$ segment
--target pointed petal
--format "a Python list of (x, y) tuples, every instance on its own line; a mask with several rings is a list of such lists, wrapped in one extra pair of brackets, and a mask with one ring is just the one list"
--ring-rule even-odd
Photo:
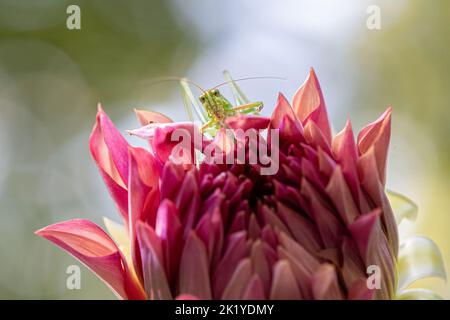
[(359, 216), (359, 212), (354, 201), (350, 190), (346, 182), (340, 166), (337, 166), (334, 171), (332, 175), (326, 188), (326, 192), (336, 207), (341, 217), (346, 225), (353, 223), (355, 219)]
[(167, 199), (165, 199), (160, 205), (158, 210), (155, 230), (157, 235), (159, 236), (162, 242), (163, 255), (165, 268), (170, 284), (174, 285), (173, 281), (178, 271), (181, 256), (182, 242), (182, 227), (178, 217), (178, 212), (173, 202)]
[(160, 113), (152, 111), (135, 109), (134, 111), (138, 120), (142, 126), (149, 125), (147, 124), (154, 123), (169, 123), (173, 122), (170, 118)]
[(382, 184), (384, 185), (386, 181), (386, 171), (387, 155), (390, 141), (391, 123), (391, 115), (392, 111), (389, 107), (377, 120), (363, 129), (358, 136), (358, 146), (360, 155), (364, 155), (366, 153), (373, 147), (374, 149), (378, 172)]
[(212, 299), (209, 272), (209, 264), (207, 251), (203, 243), (195, 234), (196, 233), (192, 231), (189, 235), (186, 241), (181, 258), (179, 274), (179, 292), (183, 294), (190, 294), (200, 298), (201, 299)]
[(245, 291), (242, 297), (242, 300), (265, 300), (266, 296), (262, 282), (259, 276), (257, 275), (253, 275), (249, 282)]
[(312, 281), (312, 290), (314, 299), (319, 300), (339, 300), (343, 299), (343, 295), (340, 287), (338, 281), (334, 265), (328, 264), (322, 264), (314, 274)]
[(357, 167), (357, 159), (358, 155), (351, 124), (348, 120), (345, 127), (340, 133), (339, 132), (333, 140), (332, 147), (335, 158), (340, 164), (343, 173), (346, 179), (347, 183), (354, 198), (358, 200), (359, 196), (359, 181)]
[(138, 222), (136, 229), (137, 237), (139, 243), (140, 255), (142, 262), (142, 271), (147, 297), (152, 300), (163, 300), (172, 299), (172, 296), (166, 274), (164, 270), (162, 247), (161, 239), (156, 234), (153, 228), (148, 225), (141, 222)]
[(237, 300), (242, 299), (242, 297), (245, 292), (247, 285), (250, 281), (252, 274), (252, 266), (250, 258), (245, 258), (240, 261), (233, 273), (222, 295), (222, 300)]
[(380, 220), (381, 211), (377, 209), (369, 213), (361, 216), (352, 224), (349, 227), (350, 232), (358, 247), (361, 256), (367, 267), (372, 265), (380, 267), (381, 272), (381, 286), (380, 290), (376, 290), (375, 294), (377, 298), (385, 299), (389, 299), (393, 298), (396, 280), (395, 278), (396, 274), (394, 258), (395, 256), (392, 249), (389, 245), (381, 225)]
[(304, 141), (303, 131), (303, 127), (301, 123), (298, 119), (289, 103), (283, 94), (279, 93), (277, 103), (270, 120), (270, 127), (274, 129), (280, 129), (280, 135), (281, 143), (298, 143)]
[(289, 263), (287, 260), (279, 260), (275, 265), (273, 271), (273, 275), (272, 286), (270, 292), (270, 300), (296, 300), (301, 299), (301, 295), (296, 279)]
[(311, 68), (309, 76), (303, 84), (294, 95), (292, 105), (297, 116), (302, 122), (304, 124), (311, 120), (316, 124), (324, 136), (327, 142), (331, 144), (331, 128), (329, 123), (327, 111), (320, 86), (314, 70)]
[(127, 265), (125, 260), (112, 239), (99, 227), (95, 224), (87, 220), (81, 219), (75, 219), (51, 225), (37, 231), (36, 234), (45, 238), (51, 241), (78, 259), (97, 275), (101, 279), (122, 299), (136, 299), (145, 298), (138, 284), (134, 282), (126, 267)]

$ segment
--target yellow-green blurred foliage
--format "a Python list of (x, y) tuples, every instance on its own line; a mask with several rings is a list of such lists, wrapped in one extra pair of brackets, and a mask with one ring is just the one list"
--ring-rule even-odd
[[(65, 253), (34, 235), (36, 229), (60, 220), (78, 217), (89, 218), (101, 223), (102, 213), (96, 209), (109, 202), (104, 188), (98, 183), (97, 174), (87, 148), (88, 136), (95, 118), (97, 103), (101, 101), (116, 120), (128, 114), (142, 102), (147, 91), (142, 86), (152, 77), (170, 74), (175, 70), (182, 74), (196, 53), (195, 33), (186, 31), (188, 26), (178, 21), (168, 1), (135, 1), (99, 0), (92, 1), (0, 0), (0, 236), (0, 298), (105, 298), (114, 296), (85, 268), (82, 273), (82, 290), (68, 291), (65, 286), (66, 268), (76, 261)], [(81, 30), (68, 30), (66, 26), (68, 4), (78, 4), (81, 8)], [(155, 102), (168, 96), (163, 87), (148, 88)], [(114, 206), (107, 206), (105, 210), (114, 214)]]
[[(435, 1), (409, 0), (395, 18), (382, 20), (382, 27), (380, 31), (365, 34), (363, 40), (358, 42), (356, 52), (358, 64), (361, 68), (358, 77), (358, 95), (353, 105), (356, 109), (379, 110), (388, 105), (393, 106), (393, 139), (392, 152), (396, 153), (396, 148), (403, 151), (396, 154), (397, 165), (391, 174), (398, 174), (400, 182), (396, 183), (402, 190), (419, 203), (419, 216), (415, 230), (419, 234), (431, 237), (439, 246), (445, 259), (447, 270), (450, 266), (450, 1)], [(431, 285), (443, 295), (450, 299), (450, 287), (437, 280), (420, 281), (417, 285)], [(388, 12), (390, 2), (385, 1), (380, 4), (382, 12)]]

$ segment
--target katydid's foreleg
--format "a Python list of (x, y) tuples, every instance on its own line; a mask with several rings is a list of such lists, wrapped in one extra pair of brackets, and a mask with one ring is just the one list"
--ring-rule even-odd
[(263, 108), (263, 103), (261, 102), (255, 102), (251, 103), (248, 103), (241, 105), (233, 107), (232, 110), (242, 113), (248, 113), (252, 112), (257, 113)]
[(201, 133), (205, 133), (203, 132), (214, 123), (214, 120), (212, 119), (208, 121), (204, 124), (203, 125), (200, 130)]

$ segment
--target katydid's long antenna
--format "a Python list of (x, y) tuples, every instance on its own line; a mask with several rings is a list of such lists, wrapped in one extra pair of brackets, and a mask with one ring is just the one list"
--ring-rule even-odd
[(175, 76), (173, 77), (163, 77), (158, 80), (155, 81), (150, 83), (150, 85), (171, 81), (183, 81), (193, 85), (204, 93), (206, 93), (206, 90), (205, 90), (199, 85), (193, 81), (189, 80), (185, 78), (179, 77), (175, 77)]
[(219, 87), (229, 83), (242, 81), (256, 79), (271, 79), (282, 80), (286, 80), (286, 78), (269, 76), (263, 76), (259, 77), (251, 77), (235, 79), (232, 79), (219, 84), (215, 86), (211, 89), (215, 89), (219, 88)]

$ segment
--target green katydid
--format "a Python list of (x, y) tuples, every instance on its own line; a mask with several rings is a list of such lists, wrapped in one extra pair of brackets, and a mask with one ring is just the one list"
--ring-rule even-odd
[[(182, 88), (183, 100), (186, 110), (191, 121), (193, 121), (193, 117), (190, 105), (192, 106), (197, 116), (203, 124), (201, 128), (201, 132), (209, 132), (213, 135), (216, 130), (225, 126), (225, 119), (236, 114), (258, 114), (263, 107), (263, 103), (259, 101), (255, 102), (250, 102), (236, 83), (236, 81), (263, 78), (276, 78), (274, 77), (261, 77), (245, 78), (233, 80), (228, 71), (224, 71), (225, 82), (207, 90), (203, 90), (200, 86), (193, 82), (183, 78), (180, 82)], [(221, 94), (218, 88), (225, 84), (229, 84), (237, 105), (235, 106)], [(195, 98), (189, 86), (189, 82), (198, 88), (203, 92), (198, 99), (201, 104), (201, 106)]]

